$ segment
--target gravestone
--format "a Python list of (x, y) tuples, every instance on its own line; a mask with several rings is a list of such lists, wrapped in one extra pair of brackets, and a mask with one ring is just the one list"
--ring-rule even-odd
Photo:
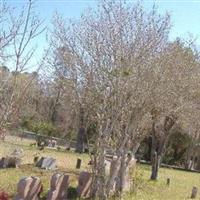
[(18, 183), (17, 188), (17, 194), (14, 200), (39, 200), (40, 196), (40, 194), (42, 191), (42, 185), (40, 179), (37, 177), (24, 177), (26, 178), (22, 178)]
[(167, 178), (167, 184), (169, 187), (170, 183), (170, 178)]
[(22, 158), (23, 157), (23, 153), (24, 153), (23, 149), (14, 149), (10, 155), (11, 157), (15, 157)]
[(82, 160), (78, 158), (77, 161), (76, 165), (76, 169), (80, 169)]
[[(136, 165), (136, 160), (135, 158), (131, 158), (131, 160), (130, 160), (128, 165), (124, 172), (125, 174), (124, 180), (123, 180), (124, 182), (123, 187), (123, 191), (130, 191), (131, 187), (131, 184), (132, 180), (130, 180), (134, 177), (131, 177), (131, 171), (132, 173)], [(128, 155), (125, 161), (126, 162), (130, 159)]]
[(53, 175), (51, 179), (50, 185), (50, 189), (47, 196), (47, 200), (67, 200), (67, 192), (69, 184), (69, 176), (64, 174), (57, 173)]
[(0, 160), (0, 168), (18, 168), (21, 164), (21, 160), (23, 156), (23, 149), (14, 149), (8, 156), (4, 157), (3, 156)]
[(8, 156), (6, 157), (1, 158), (0, 162), (0, 166), (1, 170), (3, 168), (18, 168), (21, 164), (21, 158)]
[(91, 193), (92, 179), (91, 173), (83, 171), (83, 172), (80, 173), (78, 182), (77, 193), (80, 198), (89, 198), (91, 197)]
[(48, 147), (53, 148), (55, 148), (57, 145), (57, 141), (52, 139), (51, 138), (48, 142)]
[(193, 187), (192, 190), (191, 199), (195, 199), (197, 197), (198, 189), (197, 187)]
[[(128, 165), (128, 166), (123, 168), (121, 165), (118, 174), (114, 177), (115, 181), (112, 188), (111, 193), (114, 193), (115, 189), (116, 190), (130, 191), (131, 187), (131, 174), (130, 172), (135, 168), (136, 164), (136, 160), (135, 158), (131, 158), (128, 156), (127, 156), (124, 162), (129, 164)], [(117, 156), (113, 156), (113, 158), (110, 165), (110, 171), (109, 173), (111, 177), (114, 176), (115, 171), (114, 169), (116, 168), (117, 160), (118, 160)], [(118, 178), (122, 176), (123, 174), (123, 179), (121, 180)]]
[(43, 157), (36, 163), (36, 167), (38, 167), (44, 169), (51, 170), (55, 170), (56, 168), (56, 159), (55, 159), (51, 157)]

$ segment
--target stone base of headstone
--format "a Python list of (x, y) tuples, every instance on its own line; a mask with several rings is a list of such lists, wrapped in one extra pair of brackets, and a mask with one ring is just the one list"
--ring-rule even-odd
[(80, 198), (90, 198), (91, 196), (91, 191), (92, 181), (92, 177), (91, 173), (87, 172), (84, 172), (84, 171), (80, 173), (78, 182), (77, 193)]
[(69, 176), (64, 174), (57, 173), (53, 175), (51, 179), (50, 185), (50, 189), (47, 196), (47, 200), (67, 200), (67, 192), (69, 184)]
[(56, 159), (55, 159), (51, 157), (43, 157), (36, 163), (36, 167), (38, 167), (44, 169), (51, 170), (55, 170), (56, 168)]
[(39, 200), (40, 194), (42, 191), (42, 185), (40, 179), (37, 177), (25, 177), (27, 178), (23, 178), (18, 182), (17, 189), (17, 194), (14, 200)]

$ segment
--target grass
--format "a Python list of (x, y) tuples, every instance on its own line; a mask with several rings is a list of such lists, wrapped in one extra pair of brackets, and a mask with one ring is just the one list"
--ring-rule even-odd
[[(159, 172), (159, 177), (158, 181), (151, 181), (149, 180), (150, 174), (150, 166), (146, 165), (141, 165), (137, 166), (137, 172), (135, 180), (135, 188), (134, 192), (124, 198), (127, 200), (136, 200), (134, 199), (141, 200), (183, 200), (190, 199), (192, 188), (194, 186), (198, 187), (200, 190), (200, 173), (195, 173), (176, 170), (173, 169), (161, 168)], [(167, 178), (170, 178), (170, 184), (168, 187), (167, 184)], [(200, 199), (200, 194), (199, 192), (197, 199)]]
[[(46, 149), (42, 151), (37, 150), (36, 147), (30, 147), (30, 141), (26, 140), (21, 140), (18, 138), (10, 137), (4, 142), (0, 142), (0, 157), (4, 156), (10, 153), (16, 147), (24, 149), (23, 165), (17, 169), (4, 169), (0, 170), (0, 190), (3, 190), (9, 193), (11, 198), (16, 194), (16, 187), (18, 182), (21, 177), (28, 176), (35, 176), (40, 177), (44, 187), (43, 196), (45, 196), (48, 190), (50, 178), (55, 171), (48, 171), (39, 169), (33, 166), (33, 158), (35, 153), (40, 153), (40, 156), (51, 156), (56, 158), (59, 171), (63, 171), (70, 175), (70, 184), (73, 188), (77, 186), (77, 178), (80, 171), (89, 169), (87, 164), (89, 160), (89, 156), (85, 154), (77, 154), (73, 152), (62, 152), (55, 150), (50, 150)], [(137, 169), (136, 169), (133, 183), (134, 187), (130, 194), (126, 194), (122, 199), (127, 200), (182, 200), (189, 199), (193, 185), (200, 189), (200, 173), (194, 173), (181, 171), (170, 169), (161, 168), (159, 174), (159, 181), (149, 181), (150, 173), (150, 166), (146, 165), (137, 165)], [(80, 170), (75, 169), (77, 158), (82, 158), (82, 165)], [(167, 178), (170, 178), (171, 182), (169, 186), (166, 185)], [(200, 199), (200, 190), (198, 195), (198, 199)]]

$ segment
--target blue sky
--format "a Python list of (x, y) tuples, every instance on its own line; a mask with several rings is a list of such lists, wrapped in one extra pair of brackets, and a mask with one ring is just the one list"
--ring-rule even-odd
[[(197, 41), (198, 45), (200, 46), (200, 0), (160, 0), (154, 1), (150, 0), (143, 0), (144, 5), (147, 10), (152, 6), (154, 2), (156, 2), (158, 9), (160, 13), (165, 13), (167, 11), (171, 13), (172, 29), (170, 34), (170, 38), (173, 39), (177, 37), (187, 38), (189, 32), (195, 37), (199, 38)], [(93, 7), (97, 5), (97, 0), (36, 0), (35, 5), (35, 10), (39, 13), (40, 17), (45, 20), (44, 25), (50, 26), (51, 19), (54, 12), (56, 11), (60, 13), (67, 18), (78, 18), (81, 14), (88, 6)], [(38, 43), (39, 48), (37, 49), (36, 56), (38, 58), (41, 56), (43, 48), (46, 44), (45, 39), (45, 34), (43, 34), (34, 42)], [(19, 8), (29, 0), (7, 0), (8, 3), (13, 6)], [(130, 2), (137, 2), (134, 0), (130, 0)]]

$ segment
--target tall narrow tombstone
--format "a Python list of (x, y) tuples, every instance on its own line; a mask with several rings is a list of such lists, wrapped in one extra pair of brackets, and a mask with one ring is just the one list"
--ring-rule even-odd
[(40, 179), (37, 177), (26, 177), (19, 180), (17, 187), (17, 194), (14, 200), (39, 200), (40, 194), (42, 191), (42, 185)]
[(170, 178), (167, 178), (167, 184), (169, 187), (170, 183)]
[(92, 177), (91, 173), (83, 171), (83, 172), (80, 173), (78, 183), (77, 192), (79, 197), (82, 198), (90, 198), (91, 196), (91, 191), (92, 181)]
[(82, 160), (78, 158), (77, 161), (76, 165), (76, 169), (80, 169)]
[(197, 196), (198, 188), (194, 186), (192, 189), (191, 199), (195, 199)]
[(69, 184), (69, 176), (64, 174), (56, 173), (52, 176), (50, 184), (50, 189), (47, 196), (47, 200), (67, 200), (67, 192)]

